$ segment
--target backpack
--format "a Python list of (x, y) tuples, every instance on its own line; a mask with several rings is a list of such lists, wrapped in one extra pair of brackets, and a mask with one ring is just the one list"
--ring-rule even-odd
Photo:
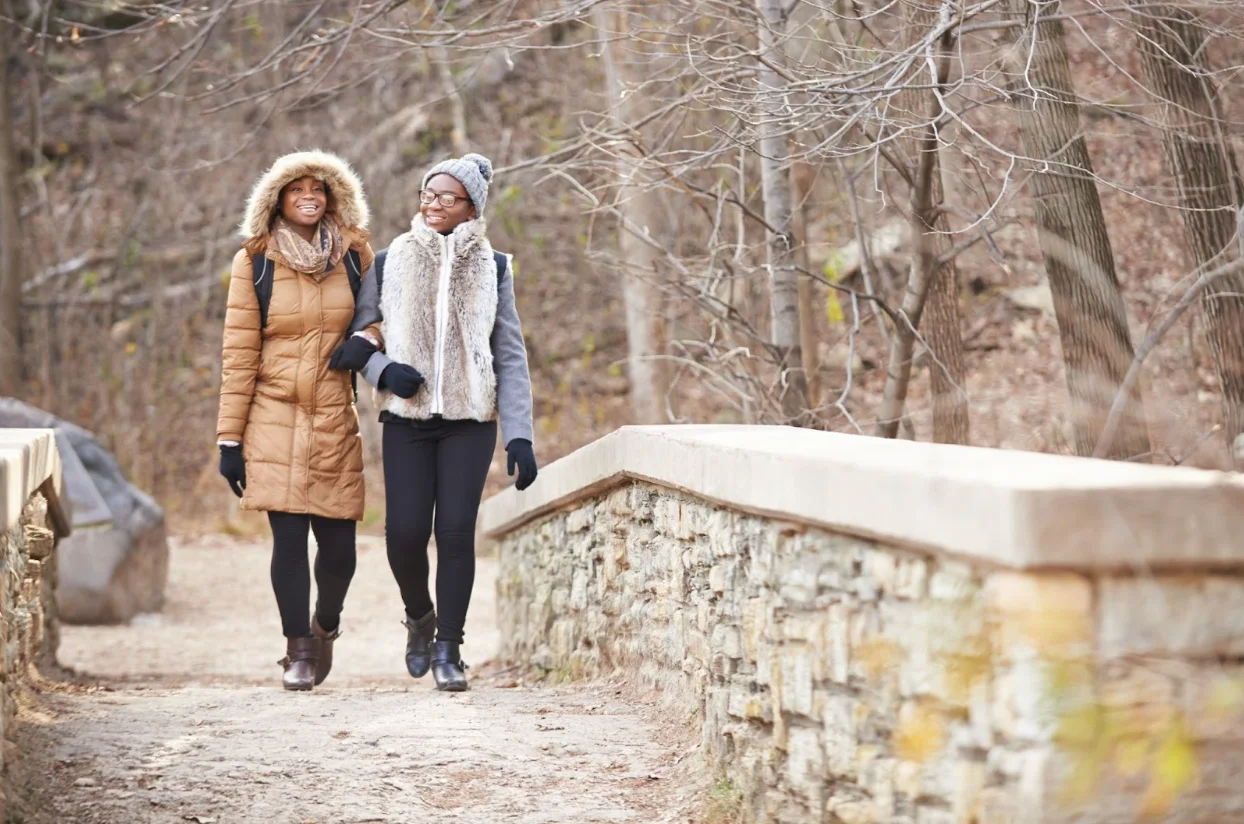
[[(272, 262), (264, 255), (251, 255), (253, 283), (260, 313), (260, 330), (266, 327), (273, 289)], [(361, 288), (362, 278), (360, 252), (351, 248), (345, 255), (346, 269), (352, 295), (356, 299)], [(358, 399), (357, 388), (357, 374), (351, 370), (351, 385), (355, 403)]]
[[(383, 283), (383, 273), (388, 249), (386, 247), (375, 254), (374, 263), (373, 262), (374, 275), (377, 279), (377, 289), (382, 291)], [(494, 250), (493, 255), (496, 267), (498, 288), (503, 277), (507, 270), (508, 264), (508, 257), (503, 253)]]
[[(273, 286), (273, 278), (268, 276), (272, 271), (272, 262), (264, 255), (252, 255), (252, 270), (254, 287), (259, 306), (261, 320), (260, 329), (264, 328), (267, 321)], [(361, 261), (360, 252), (352, 249), (347, 251), (345, 258), (347, 274), (353, 297), (357, 299), (362, 283)]]

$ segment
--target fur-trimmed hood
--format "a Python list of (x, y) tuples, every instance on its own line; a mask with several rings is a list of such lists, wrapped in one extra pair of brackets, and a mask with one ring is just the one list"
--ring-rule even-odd
[(336, 202), (337, 214), (343, 229), (356, 228), (366, 230), (370, 216), (361, 181), (347, 161), (336, 155), (325, 151), (315, 150), (290, 153), (278, 158), (256, 183), (248, 198), (244, 219), (240, 227), (240, 234), (247, 240), (267, 234), (274, 214), (279, 204), (280, 192), (287, 183), (303, 177), (311, 176), (325, 181)]

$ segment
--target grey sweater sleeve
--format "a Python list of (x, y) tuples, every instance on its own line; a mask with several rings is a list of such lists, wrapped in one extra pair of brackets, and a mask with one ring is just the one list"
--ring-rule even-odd
[(363, 376), (365, 380), (373, 386), (379, 388), (380, 377), (387, 366), (395, 362), (383, 352), (378, 351), (373, 353), (364, 367), (359, 373)]
[[(380, 304), (380, 289), (373, 262), (363, 278), (355, 304), (355, 312), (347, 334), (351, 335), (383, 320)], [(378, 386), (381, 373), (393, 361), (382, 352), (375, 352), (360, 372), (364, 379), (374, 386)], [(376, 255), (384, 254), (387, 250), (383, 250)]]
[(382, 320), (379, 288), (375, 274), (375, 266), (374, 261), (363, 277), (358, 294), (355, 301), (355, 311), (348, 330), (348, 335), (352, 335)]
[(505, 272), (498, 285), (498, 306), (494, 326), (490, 340), (497, 383), (497, 402), (504, 446), (518, 437), (533, 442), (533, 404), (526, 348), (515, 301), (513, 277), (513, 263), (511, 257)]

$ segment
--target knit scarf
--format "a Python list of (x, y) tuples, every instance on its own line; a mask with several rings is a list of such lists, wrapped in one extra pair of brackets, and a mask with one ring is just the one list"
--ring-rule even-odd
[(306, 274), (317, 281), (322, 280), (344, 255), (343, 242), (340, 229), (335, 219), (330, 215), (325, 215), (318, 226), (319, 244), (313, 245), (302, 238), (285, 218), (278, 216), (275, 220), (271, 237), (275, 249), (291, 269)]

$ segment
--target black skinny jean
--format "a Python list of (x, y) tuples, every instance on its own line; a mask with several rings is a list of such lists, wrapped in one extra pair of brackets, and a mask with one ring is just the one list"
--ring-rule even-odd
[(496, 442), (497, 423), (456, 420), (407, 421), (389, 419), (383, 426), (383, 456), (386, 491), (386, 539), (388, 560), (399, 587), (408, 617), (421, 619), (433, 606), (428, 590), (429, 564), (427, 550), (430, 537), (435, 534), (438, 560), (436, 582), (437, 640), (461, 643), (475, 575), (474, 539), (477, 514)]
[(274, 540), (270, 572), (285, 637), (311, 637), (310, 616), (310, 571), (308, 559), (308, 530), (314, 530), (318, 548), (314, 565), (317, 592), (316, 615), (322, 628), (329, 632), (337, 628), (347, 591), (356, 568), (356, 521), (333, 519), (311, 515), (280, 512), (268, 512)]

